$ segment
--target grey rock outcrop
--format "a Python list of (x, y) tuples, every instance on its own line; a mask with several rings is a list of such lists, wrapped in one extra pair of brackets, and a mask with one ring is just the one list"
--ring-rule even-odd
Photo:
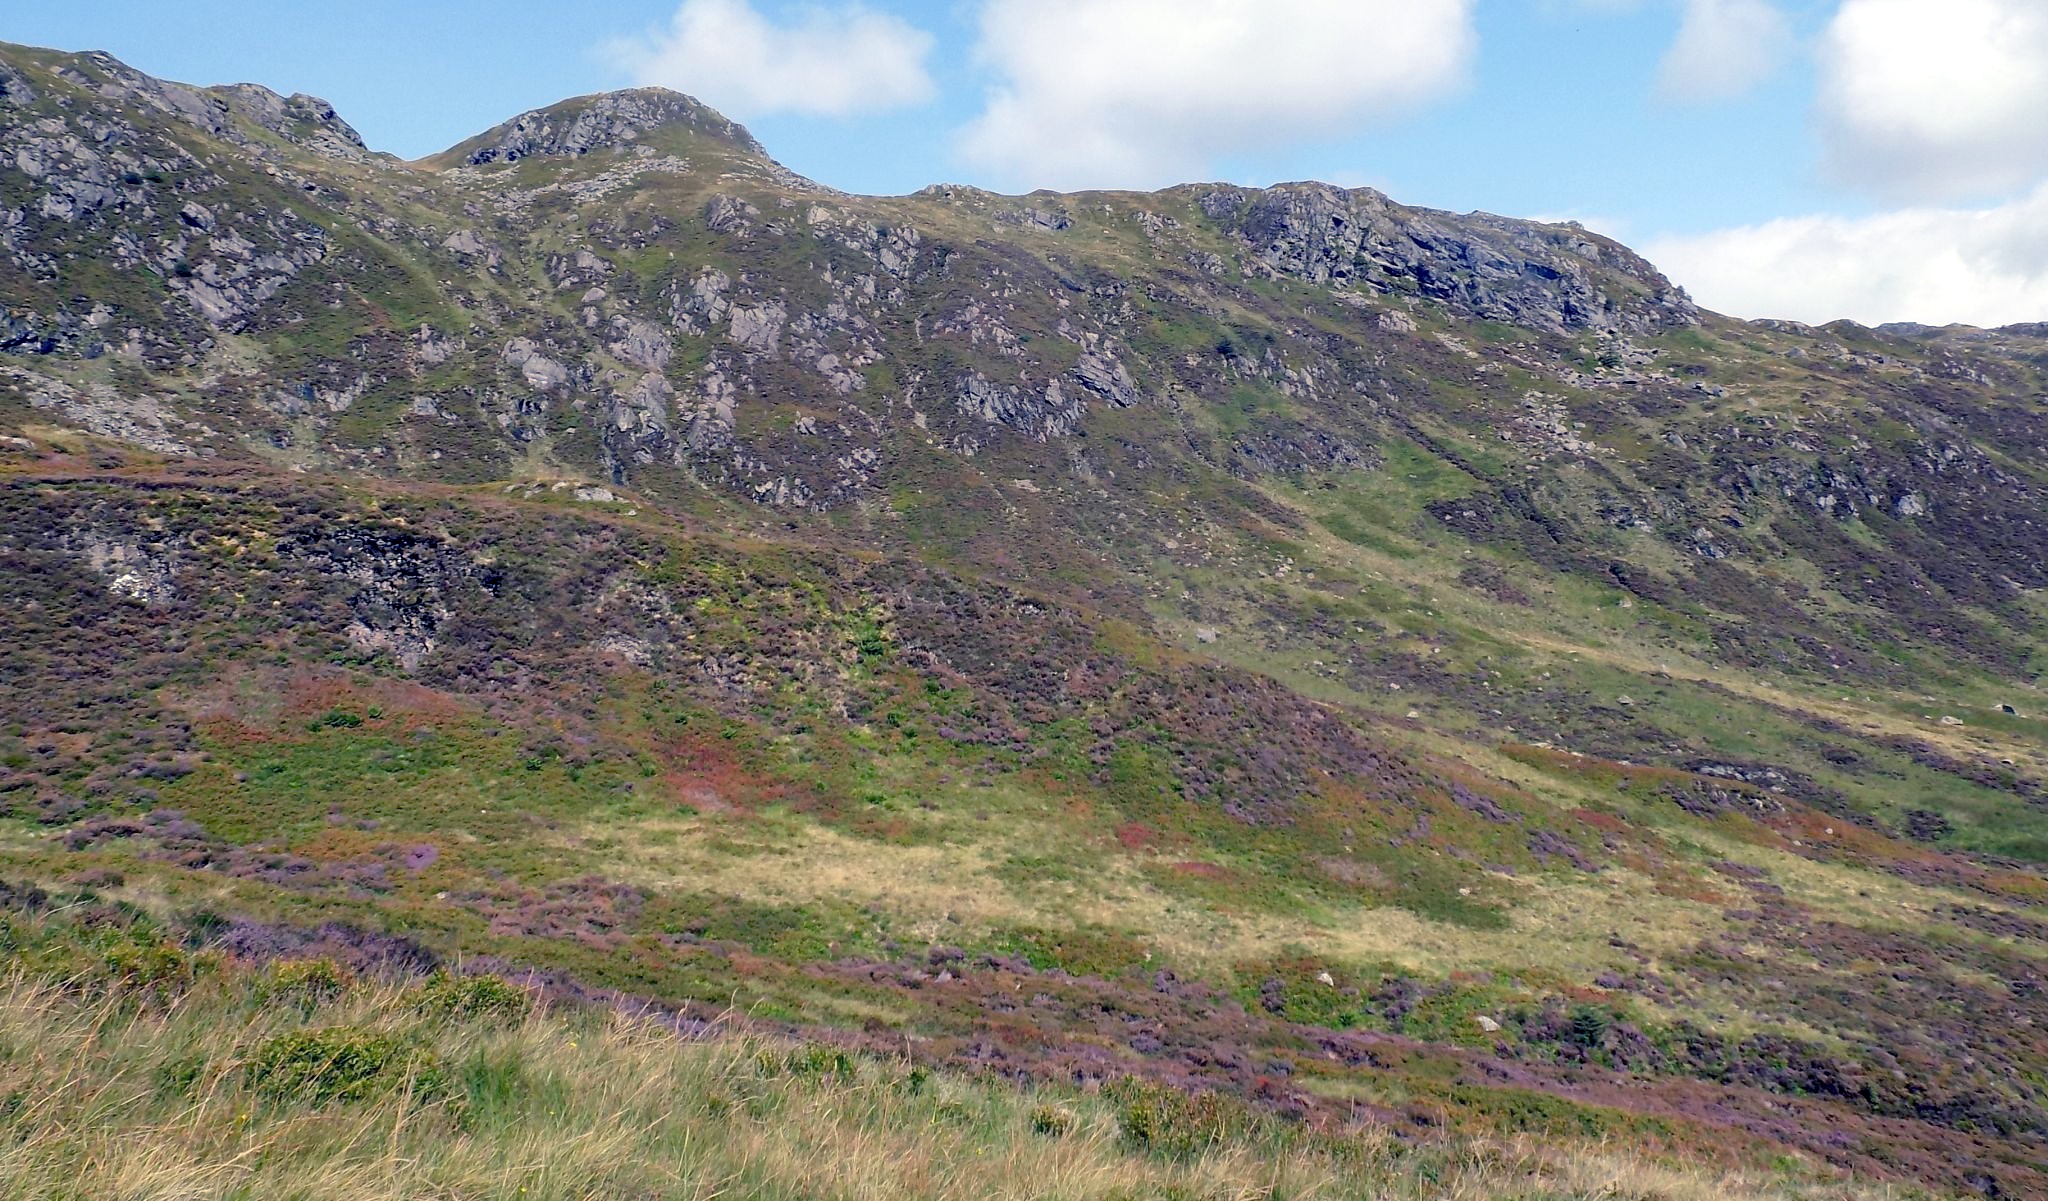
[(291, 143), (338, 161), (359, 162), (372, 157), (360, 133), (339, 116), (332, 104), (323, 99), (301, 93), (286, 97), (260, 85), (244, 83), (211, 90), (213, 94), (224, 99), (233, 111)]
[(673, 342), (668, 332), (661, 326), (645, 320), (631, 320), (622, 317), (614, 319), (610, 349), (614, 356), (624, 362), (657, 373), (665, 369), (674, 353)]
[(276, 551), (284, 561), (301, 563), (325, 577), (344, 583), (351, 594), (346, 601), (352, 618), (344, 632), (353, 646), (362, 652), (389, 654), (408, 670), (416, 670), (439, 646), (442, 632), (455, 615), (454, 598), (478, 591), (488, 595), (495, 591), (497, 576), (454, 546), (393, 528), (334, 531), (282, 540)]
[(175, 598), (177, 591), (175, 583), (176, 565), (165, 555), (148, 547), (132, 536), (88, 530), (75, 533), (68, 541), (68, 548), (82, 560), (88, 569), (102, 580), (109, 592), (150, 607), (162, 606)]
[(523, 114), (462, 147), (463, 161), (472, 166), (514, 162), (531, 157), (577, 157), (636, 144), (651, 132), (668, 127), (682, 127), (710, 137), (749, 154), (764, 155), (765, 151), (744, 128), (692, 98), (666, 89), (650, 88), (591, 96)]
[(1559, 333), (1582, 329), (1640, 332), (1697, 324), (1700, 315), (1690, 299), (1638, 255), (1573, 225), (1548, 225), (1481, 214), (1459, 215), (1400, 206), (1373, 189), (1346, 190), (1323, 184), (1291, 184), (1265, 190), (1214, 189), (1200, 197), (1200, 208), (1222, 228), (1243, 238), (1255, 263), (1278, 275), (1341, 287), (1370, 287), (1384, 293), (1418, 295), (1443, 302), (1461, 314)]
[(527, 386), (537, 392), (556, 392), (567, 388), (573, 377), (566, 366), (541, 352), (532, 339), (513, 339), (504, 349), (501, 358), (506, 365), (518, 370)]
[(1080, 397), (1057, 379), (1046, 385), (1042, 392), (996, 383), (978, 371), (964, 374), (957, 383), (956, 404), (958, 412), (986, 424), (1004, 426), (1042, 442), (1068, 436), (1078, 428), (1087, 410)]
[(24, 107), (36, 101), (37, 94), (24, 76), (4, 63), (0, 63), (0, 104), (16, 107)]
[(770, 355), (776, 353), (788, 315), (787, 307), (779, 302), (768, 302), (756, 307), (734, 308), (731, 312), (729, 332), (734, 342), (755, 353)]
[(1073, 372), (1075, 379), (1086, 389), (1117, 407), (1129, 407), (1138, 403), (1141, 398), (1134, 380), (1123, 364), (1113, 357), (1099, 352), (1084, 353)]
[(205, 430), (181, 419), (165, 398), (125, 394), (106, 383), (90, 383), (78, 388), (15, 368), (0, 366), (0, 384), (17, 383), (33, 408), (59, 413), (67, 420), (101, 436), (117, 439), (167, 454), (189, 456), (197, 453), (188, 441)]

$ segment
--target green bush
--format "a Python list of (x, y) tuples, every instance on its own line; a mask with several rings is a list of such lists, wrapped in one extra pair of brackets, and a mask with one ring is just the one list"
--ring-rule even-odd
[(766, 1078), (786, 1074), (801, 1076), (832, 1077), (851, 1081), (857, 1070), (853, 1055), (841, 1049), (811, 1043), (786, 1052), (766, 1047), (756, 1054), (755, 1060), (758, 1073)]
[(273, 965), (259, 983), (257, 994), (265, 1002), (294, 1004), (308, 1010), (339, 997), (346, 989), (350, 980), (348, 973), (330, 958), (282, 961)]
[(320, 1030), (292, 1032), (266, 1040), (248, 1063), (247, 1078), (250, 1088), (271, 1099), (317, 1105), (352, 1102), (406, 1087), (418, 1098), (438, 1097), (447, 1091), (447, 1079), (434, 1055), (395, 1036), (357, 1028), (341, 1027)]
[(1125, 1139), (1134, 1146), (1169, 1157), (1190, 1158), (1245, 1132), (1250, 1122), (1243, 1108), (1213, 1093), (1191, 1094), (1160, 1084), (1128, 1077), (1105, 1086), (1103, 1094), (1117, 1107), (1118, 1124)]
[(1607, 1010), (1598, 1006), (1583, 1004), (1574, 1007), (1570, 1015), (1570, 1041), (1577, 1046), (1588, 1049), (1597, 1049), (1603, 1044), (1613, 1021), (1613, 1015)]
[(526, 990), (493, 975), (458, 977), (440, 974), (428, 982), (417, 1005), (421, 1011), (436, 1016), (472, 1021), (478, 1020), (512, 1022), (523, 1020), (533, 1009), (533, 997)]
[(117, 983), (128, 988), (165, 997), (175, 996), (189, 988), (196, 977), (197, 965), (193, 956), (174, 944), (151, 938), (123, 937), (103, 945), (102, 952), (103, 965)]
[(1054, 930), (1028, 927), (997, 931), (992, 941), (995, 950), (1019, 957), (1040, 971), (1060, 970), (1076, 976), (1090, 976), (1109, 979), (1141, 972), (1152, 966), (1147, 945), (1136, 937), (1119, 931), (1094, 927)]
[(1035, 1133), (1051, 1138), (1063, 1138), (1072, 1134), (1078, 1127), (1078, 1119), (1072, 1111), (1056, 1105), (1045, 1104), (1034, 1107), (1030, 1115), (1030, 1126)]

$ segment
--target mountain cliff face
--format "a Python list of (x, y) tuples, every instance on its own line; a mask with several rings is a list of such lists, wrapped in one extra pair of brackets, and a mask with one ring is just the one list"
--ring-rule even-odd
[[(747, 131), (686, 96), (645, 89), (535, 110), (419, 164), (376, 153), (320, 99), (158, 82), (108, 58), (0, 46), (0, 588), (9, 598), (0, 719), (13, 870), (49, 879), (115, 869), (175, 902), (215, 890), (268, 923), (351, 921), (676, 1004), (746, 995), (793, 1024), (903, 1026), (948, 1056), (1040, 1080), (1138, 1072), (1341, 1125), (1339, 1097), (1378, 1120), (1512, 1131), (1533, 1094), (1612, 1134), (1652, 1120), (1703, 1148), (1790, 1148), (1857, 1172), (2014, 1197), (2042, 1185), (2048, 1102), (2041, 1080), (2047, 843), (2048, 340), (2041, 329), (1816, 328), (1707, 314), (1627, 247), (1575, 226), (1435, 212), (1320, 184), (1009, 197), (949, 185), (889, 198), (844, 196), (777, 165)], [(997, 1030), (976, 1015), (1029, 983), (1041, 996)]]

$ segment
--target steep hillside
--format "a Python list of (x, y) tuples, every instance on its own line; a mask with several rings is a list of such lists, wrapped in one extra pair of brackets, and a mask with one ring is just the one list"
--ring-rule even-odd
[(2048, 564), (2048, 332), (1737, 323), (1702, 311), (1627, 248), (1577, 227), (1431, 212), (1316, 184), (1011, 198), (950, 186), (898, 198), (848, 197), (794, 176), (708, 107), (658, 90), (587, 97), (525, 115), (420, 164), (376, 154), (321, 100), (155, 81), (102, 56), (0, 51), (0, 878), (125, 901), (191, 951), (254, 963), (327, 956), (373, 978), (460, 964), (519, 976), (562, 1005), (634, 1004), (701, 1021), (735, 1008), (759, 1029), (1067, 1089), (1123, 1080), (1229, 1098), (1337, 1138), (1616, 1138), (1666, 1155), (2000, 1197), (2048, 1192), (2048, 699), (2041, 692)]

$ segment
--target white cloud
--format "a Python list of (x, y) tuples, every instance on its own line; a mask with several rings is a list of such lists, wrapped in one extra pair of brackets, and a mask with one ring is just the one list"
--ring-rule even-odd
[(964, 132), (962, 147), (967, 158), (1017, 186), (1062, 188), (1158, 186), (1200, 178), (1224, 155), (1332, 135), (1439, 98), (1461, 84), (1476, 41), (1470, 0), (984, 0), (977, 54), (996, 77), (984, 111)]
[(773, 22), (745, 0), (684, 0), (666, 29), (607, 45), (606, 54), (642, 84), (684, 91), (742, 120), (780, 113), (836, 117), (913, 106), (931, 99), (936, 91), (925, 64), (935, 42), (929, 34), (897, 18), (854, 4), (803, 9), (790, 23)]
[(2041, 0), (1845, 0), (1821, 43), (1821, 112), (1833, 169), (1846, 180), (1879, 193), (1918, 200), (2007, 194), (2048, 175), (2048, 6)]
[(1785, 14), (1769, 0), (1685, 0), (1683, 19), (1675, 41), (1660, 65), (1659, 89), (1673, 100), (1701, 102), (1723, 100), (1741, 95), (1770, 77), (1783, 62), (1795, 39)]
[(1706, 307), (1746, 318), (1777, 317), (1820, 323), (1847, 317), (1870, 325), (1893, 321), (1990, 326), (2048, 320), (2048, 183), (2009, 203), (1984, 209), (1914, 208), (1863, 218), (1801, 217), (1701, 235), (1652, 241), (1645, 253)]

